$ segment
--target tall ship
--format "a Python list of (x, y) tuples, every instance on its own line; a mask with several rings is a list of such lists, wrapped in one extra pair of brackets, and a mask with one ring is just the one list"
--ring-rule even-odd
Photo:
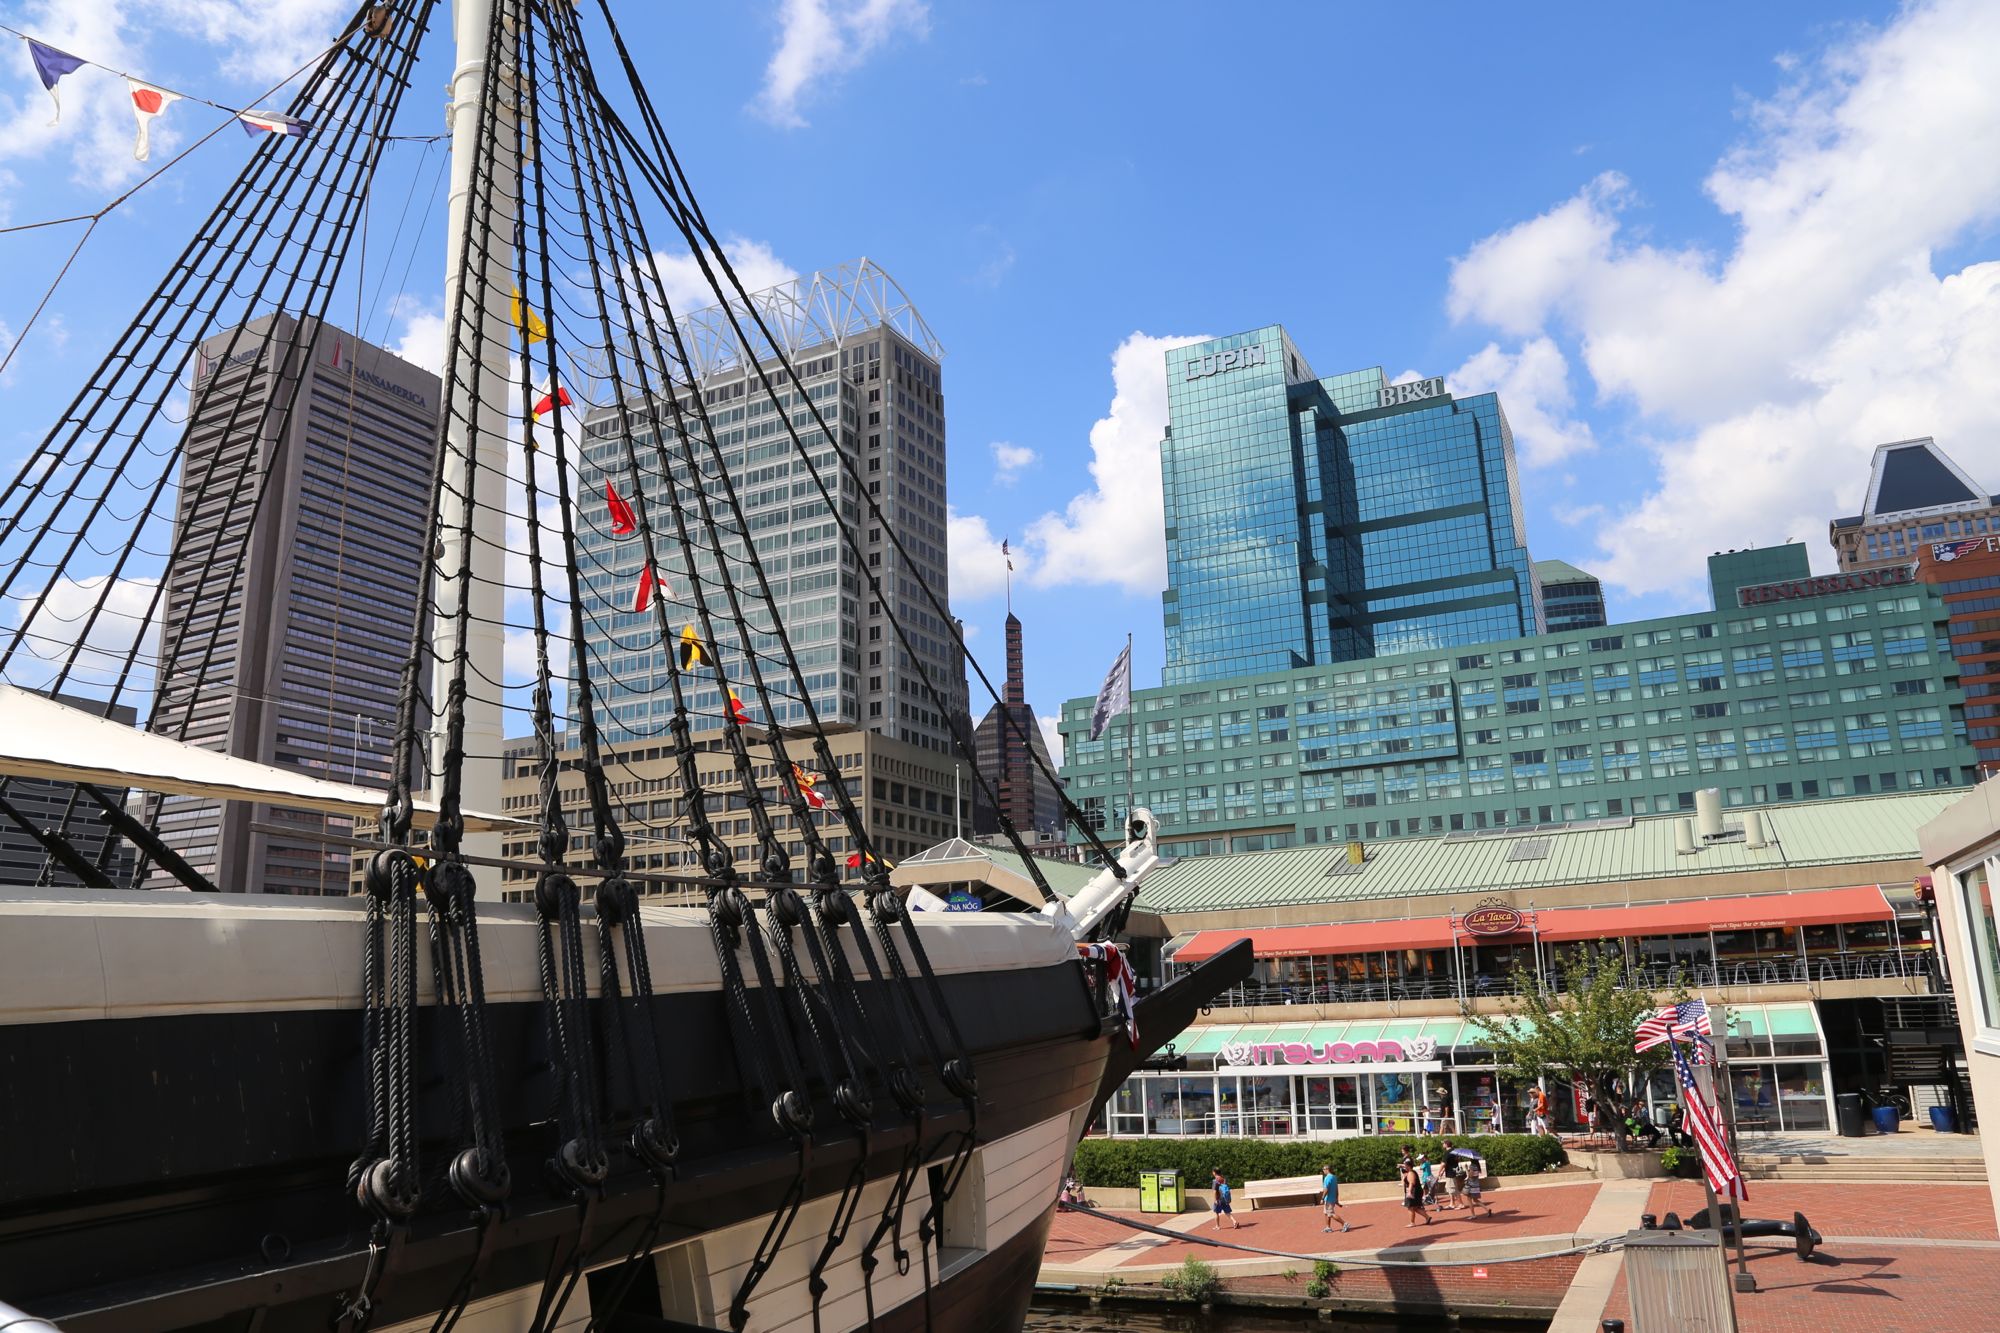
[[(0, 719), (0, 817), (32, 841), (41, 866), (0, 889), (0, 1325), (99, 1333), (150, 1331), (1004, 1329), (1021, 1325), (1071, 1151), (1108, 1091), (1250, 965), (1246, 944), (1140, 1001), (1113, 938), (1159, 851), (1143, 809), (1107, 843), (1064, 798), (1100, 870), (1082, 890), (1060, 897), (1013, 837), (1041, 904), (963, 912), (892, 882), (892, 857), (835, 742), (852, 644), (818, 635), (807, 608), (865, 601), (900, 674), (896, 692), (983, 787), (963, 716), (963, 634), (912, 549), (925, 539), (869, 473), (860, 417), (892, 356), (804, 334), (884, 317), (896, 294), (876, 276), (781, 298), (745, 289), (692, 188), (606, 0), (396, 0), (359, 7), (280, 112), (256, 113), (266, 135), (0, 499), (0, 580), (23, 611), (1, 640)], [(357, 289), (365, 209), (428, 30), (453, 39), (442, 370), (426, 456), (385, 450), (398, 412), (423, 398), (334, 331), (334, 298)], [(381, 772), (233, 749), (243, 716), (276, 718), (280, 746), (313, 747), (291, 692), (241, 669), (277, 633), (242, 592), (250, 571), (295, 606), (285, 633), (341, 680), (393, 700)], [(354, 578), (409, 581), (413, 613), (341, 632), (315, 621), (313, 571), (331, 539)], [(784, 485), (789, 515), (825, 526), (824, 568), (769, 540), (752, 486)], [(344, 409), (337, 466), (299, 422), (320, 404)], [(353, 865), (352, 883), (305, 893), (299, 861)], [(685, 246), (704, 288), (695, 311), (660, 248)], [(660, 791), (682, 836), (663, 856), (644, 789)], [(642, 758), (673, 774), (651, 787), (631, 777)], [(532, 742), (506, 741), (507, 715), (528, 719)], [(350, 516), (329, 538), (327, 487)]]

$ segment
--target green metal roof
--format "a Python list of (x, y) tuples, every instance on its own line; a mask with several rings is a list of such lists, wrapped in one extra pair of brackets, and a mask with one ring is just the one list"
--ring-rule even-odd
[[(1157, 869), (1143, 880), (1136, 905), (1142, 910), (1168, 914), (1319, 903), (1388, 900), (1439, 893), (1524, 890), (1547, 886), (1687, 877), (1759, 869), (1920, 859), (1917, 830), (1966, 793), (1958, 789), (1761, 807), (1771, 845), (1755, 851), (1740, 841), (1715, 844), (1689, 856), (1677, 855), (1675, 825), (1682, 816), (1590, 821), (1575, 825), (1370, 843), (1366, 864), (1348, 871), (1343, 845), (1318, 845), (1272, 852), (1187, 858)], [(1546, 840), (1545, 856), (1521, 845)], [(1745, 811), (1729, 810), (1725, 821), (1740, 821)], [(1529, 859), (1512, 859), (1518, 846)]]
[[(1026, 860), (1016, 853), (954, 837), (899, 862), (891, 882), (933, 884), (982, 879), (987, 868), (997, 868), (1032, 883)], [(1098, 872), (1098, 868), (1065, 860), (1037, 856), (1032, 861), (1057, 897), (1067, 898), (1085, 886)]]
[(1534, 560), (1533, 565), (1537, 577), (1544, 583), (1558, 583), (1597, 582), (1596, 577), (1566, 562), (1556, 559)]

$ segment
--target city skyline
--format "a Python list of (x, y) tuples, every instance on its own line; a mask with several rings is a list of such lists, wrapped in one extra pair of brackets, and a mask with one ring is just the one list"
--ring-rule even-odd
[[(1988, 6), (1874, 4), (1733, 14), (1726, 31), (1648, 13), (1529, 25), (1454, 11), (1280, 16), (1289, 37), (1399, 54), (1347, 64), (1333, 94), (1268, 79), (1269, 23), (1159, 23), (909, 4), (840, 7), (816, 46), (777, 8), (675, 15), (715, 56), (662, 93), (669, 124), (703, 120), (694, 165), (720, 215), (740, 219), (729, 248), (752, 288), (866, 252), (916, 292), (951, 355), (954, 606), (996, 680), (1004, 605), (1000, 539), (1016, 553), (1018, 607), (1038, 627), (1030, 665), (1041, 714), (1093, 685), (1131, 630), (1137, 682), (1156, 681), (1165, 655), (1155, 615), (1165, 567), (1144, 470), (1163, 415), (1167, 347), (1282, 314), (1319, 363), (1443, 374), (1454, 392), (1499, 389), (1521, 446), (1529, 548), (1604, 579), (1613, 622), (1685, 610), (1706, 599), (1699, 565), (1709, 551), (1811, 537), (1830, 516), (1859, 510), (1861, 463), (1879, 442), (1929, 434), (1976, 477), (2000, 474), (2000, 410), (1978, 386), (1993, 328), (1996, 108), (1951, 93), (2000, 44)], [(154, 269), (184, 233), (176, 209), (237, 162), (219, 140), (109, 218), (7, 374), (22, 423), (46, 419), (101, 351), (128, 272)], [(242, 104), (301, 61), (339, 5), (307, 5), (282, 33), (252, 22), (250, 5), (217, 4), (214, 24), (31, 2), (20, 26), (97, 59)], [(95, 210), (136, 176), (126, 109), (103, 106), (97, 71), (73, 75), (58, 128), (25, 59), (0, 70), (0, 169), (14, 182), (9, 221)], [(441, 296), (434, 240), (390, 244), (390, 212), (408, 197), (413, 234), (443, 152), (414, 141), (391, 149), (361, 312), (367, 337), (434, 365)], [(1296, 133), (1265, 133), (1232, 117), (1159, 112), (1156, 79), (1200, 59), (1210, 97), (1270, 96), (1270, 122), (1320, 139), (1363, 139), (1356, 167), (1290, 181)], [(75, 240), (58, 229), (9, 238), (23, 261), (0, 285), (8, 342), (40, 294), (25, 279)], [(842, 144), (866, 145), (906, 191), (898, 209), (882, 209), (880, 181), (815, 171), (815, 206), (793, 207), (799, 176)], [(154, 126), (157, 163), (208, 128), (191, 102)], [(664, 20), (635, 13), (626, 33), (643, 68), (666, 58)], [(905, 112), (892, 136), (875, 132), (886, 87)], [(24, 427), (0, 435), (0, 465), (26, 454)], [(1417, 96), (1407, 75), (1420, 59), (1429, 85), (1457, 91)], [(1896, 210), (1856, 207), (1891, 183)], [(1372, 207), (1335, 208), (1360, 183)], [(1816, 570), (1832, 568), (1832, 552), (1809, 540)], [(1273, 209), (1277, 179), (1297, 191)]]

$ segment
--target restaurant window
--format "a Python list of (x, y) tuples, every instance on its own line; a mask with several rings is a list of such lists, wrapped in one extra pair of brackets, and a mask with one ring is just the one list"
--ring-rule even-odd
[(1973, 976), (1969, 980), (1978, 997), (1977, 1020), (1990, 1040), (1993, 1030), (2000, 1029), (2000, 917), (1996, 917), (1990, 863), (1985, 861), (1954, 877), (1960, 897), (1958, 904), (1963, 919), (1968, 960)]

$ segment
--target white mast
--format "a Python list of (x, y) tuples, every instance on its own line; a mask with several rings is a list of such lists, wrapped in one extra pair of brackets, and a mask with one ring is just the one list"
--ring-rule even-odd
[[(460, 642), (450, 614), (457, 601), (458, 545), (453, 537), (462, 522), (468, 454), (476, 447), (477, 475), (474, 490), (471, 611), (464, 647), (474, 671), (468, 673), (460, 808), (493, 814), (502, 808), (502, 715), (496, 682), (503, 680), (505, 497), (508, 431), (506, 404), (511, 374), (514, 207), (519, 172), (514, 150), (511, 70), (501, 70), (491, 188), (474, 201), (474, 168), (481, 150), (481, 108), (494, 0), (453, 0), (456, 53), (448, 110), (452, 158), (448, 215), (444, 306), (448, 320), (456, 308), (464, 263), (467, 209), (484, 210), (473, 222), (486, 249), (484, 307), (471, 315), (479, 321), (480, 401), (470, 402), (473, 359), (469, 337), (456, 365), (448, 368), (446, 454), (440, 516), (445, 549), (436, 571), (434, 706), (442, 711)], [(466, 833), (461, 847), (467, 854), (497, 857), (502, 849), (498, 833)], [(497, 870), (474, 867), (484, 897), (497, 897)], [(433, 769), (442, 762), (443, 739), (441, 711), (432, 738)], [(476, 446), (465, 422), (477, 423)]]

